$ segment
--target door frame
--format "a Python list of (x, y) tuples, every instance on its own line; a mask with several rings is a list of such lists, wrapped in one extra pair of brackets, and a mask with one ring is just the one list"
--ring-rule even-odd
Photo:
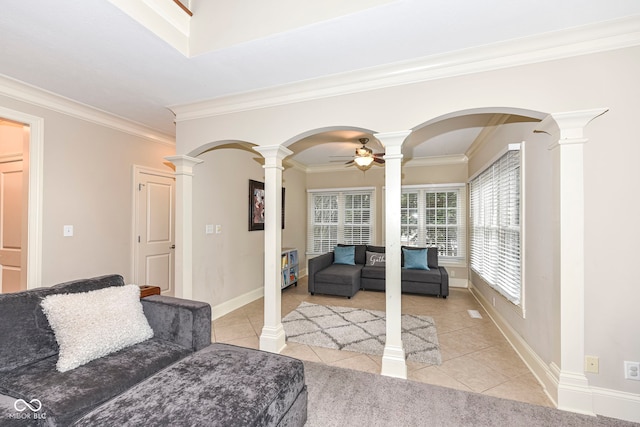
[[(137, 185), (142, 174), (152, 175), (175, 179), (175, 173), (172, 171), (166, 171), (138, 165), (134, 164), (132, 168), (132, 234), (131, 239), (132, 251), (131, 276), (133, 281), (136, 281), (139, 268), (138, 261), (138, 250), (139, 246), (137, 240), (139, 234), (138, 225), (139, 206), (138, 201), (138, 190)], [(174, 277), (175, 275), (175, 264), (174, 266)]]
[(27, 166), (28, 180), (28, 218), (27, 231), (28, 235), (27, 242), (27, 289), (43, 286), (42, 279), (43, 197), (44, 118), (42, 118), (0, 106), (0, 117), (29, 126), (28, 162)]
[[(24, 166), (23, 156), (24, 152), (19, 154), (0, 155), (0, 164), (16, 162), (23, 162), (23, 168)], [(0, 263), (0, 294), (3, 293), (3, 267)], [(27, 268), (21, 264), (21, 270)], [(22, 286), (22, 281), (20, 284), (20, 289)], [(21, 256), (21, 263), (23, 260)]]

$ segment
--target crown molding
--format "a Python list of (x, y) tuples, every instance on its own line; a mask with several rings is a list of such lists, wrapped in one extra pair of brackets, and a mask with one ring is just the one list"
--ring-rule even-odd
[(403, 164), (403, 168), (412, 167), (421, 167), (436, 166), (449, 165), (464, 164), (468, 163), (468, 157), (462, 153), (458, 155), (447, 155), (443, 156), (423, 157), (419, 158), (407, 159)]
[(155, 130), (143, 125), (81, 103), (0, 74), (0, 95), (41, 107), (120, 131), (155, 142), (175, 146), (175, 137)]
[(176, 115), (178, 122), (251, 110), (384, 88), (524, 65), (640, 45), (640, 14), (628, 17), (491, 44), (427, 57), (313, 79), (285, 85), (226, 96), (190, 104), (168, 106)]

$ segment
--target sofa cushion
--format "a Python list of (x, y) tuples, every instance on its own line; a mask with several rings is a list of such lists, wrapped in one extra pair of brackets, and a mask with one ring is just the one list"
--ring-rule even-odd
[(413, 269), (402, 269), (401, 274), (401, 279), (403, 282), (408, 281), (420, 282), (429, 283), (440, 283), (442, 279), (441, 280), (441, 275), (440, 270), (436, 268), (436, 269), (425, 270)]
[(362, 279), (376, 279), (385, 280), (386, 270), (384, 267), (377, 267), (366, 265), (362, 268)]
[(364, 266), (361, 273), (361, 277), (364, 278), (376, 279), (385, 280), (386, 271), (385, 267), (375, 266)]
[(402, 248), (403, 253), (404, 257), (404, 262), (403, 269), (410, 269), (429, 270), (427, 263), (427, 249), (409, 250), (405, 248)]
[[(300, 360), (262, 351), (216, 343), (189, 356), (165, 370), (151, 377), (83, 417), (75, 426), (169, 425), (248, 426), (287, 425), (283, 418), (302, 393), (305, 398), (304, 365)], [(300, 409), (305, 411), (306, 399)]]
[(11, 319), (11, 322), (0, 322), (0, 373), (13, 370), (17, 367), (24, 366), (57, 354), (58, 348), (54, 334), (44, 314), (40, 305), (43, 298), (51, 294), (82, 292), (113, 286), (124, 286), (122, 275), (109, 275), (90, 279), (85, 279), (59, 284), (55, 286), (39, 288), (10, 294), (0, 294), (0, 311), (6, 319)]
[(367, 245), (366, 250), (370, 252), (383, 253), (387, 252), (386, 251), (386, 247), (385, 246), (381, 246)]
[(334, 249), (334, 259), (333, 263), (336, 264), (355, 265), (355, 246), (336, 246)]
[(386, 263), (386, 254), (384, 253), (366, 251), (366, 259), (365, 266), (371, 266), (384, 267)]
[(169, 342), (153, 338), (148, 340), (95, 360), (77, 368), (66, 372), (58, 372), (55, 368), (57, 357), (53, 356), (26, 366), (21, 367), (0, 376), (0, 393), (27, 400), (39, 399), (43, 406), (42, 412), (47, 414), (47, 421), (52, 425), (68, 425), (83, 414), (123, 392), (144, 379), (189, 354), (185, 348)]
[(322, 282), (326, 283), (350, 285), (360, 276), (362, 265), (331, 264), (332, 265), (316, 273), (315, 280), (317, 282)]
[(50, 295), (44, 298), (41, 305), (55, 334), (59, 347), (59, 353), (56, 367), (61, 373), (82, 365), (90, 361), (151, 338), (153, 332), (144, 314), (140, 299), (140, 289), (136, 284), (107, 288), (86, 292)]
[[(438, 247), (427, 247), (427, 266), (432, 269), (439, 267), (438, 260)], [(402, 246), (402, 250), (401, 261), (403, 267), (404, 265), (404, 249), (411, 250), (421, 250), (426, 248), (420, 247)]]
[(354, 258), (355, 264), (360, 264), (364, 265), (365, 264), (366, 254), (365, 254), (367, 246), (365, 245), (352, 245), (338, 244), (337, 246), (339, 247), (354, 246), (355, 250), (355, 254)]

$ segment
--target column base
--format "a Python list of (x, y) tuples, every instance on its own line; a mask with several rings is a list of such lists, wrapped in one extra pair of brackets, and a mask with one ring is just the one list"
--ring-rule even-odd
[(285, 348), (286, 344), (286, 335), (281, 322), (277, 326), (273, 327), (264, 326), (260, 338), (260, 350), (267, 351), (274, 353), (279, 353)]
[(403, 379), (407, 379), (407, 368), (405, 354), (403, 347), (385, 346), (384, 353), (383, 352), (381, 375)]
[(589, 385), (588, 380), (583, 374), (565, 371), (561, 371), (560, 374), (558, 388), (558, 409), (584, 414), (594, 416), (596, 415), (593, 406), (593, 395)]

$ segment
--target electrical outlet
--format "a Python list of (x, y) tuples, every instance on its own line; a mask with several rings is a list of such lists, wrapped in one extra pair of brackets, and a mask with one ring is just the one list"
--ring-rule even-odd
[(640, 381), (640, 362), (626, 361), (624, 361), (624, 365), (625, 379)]
[(599, 358), (595, 356), (585, 356), (585, 372), (594, 373), (599, 373)]

